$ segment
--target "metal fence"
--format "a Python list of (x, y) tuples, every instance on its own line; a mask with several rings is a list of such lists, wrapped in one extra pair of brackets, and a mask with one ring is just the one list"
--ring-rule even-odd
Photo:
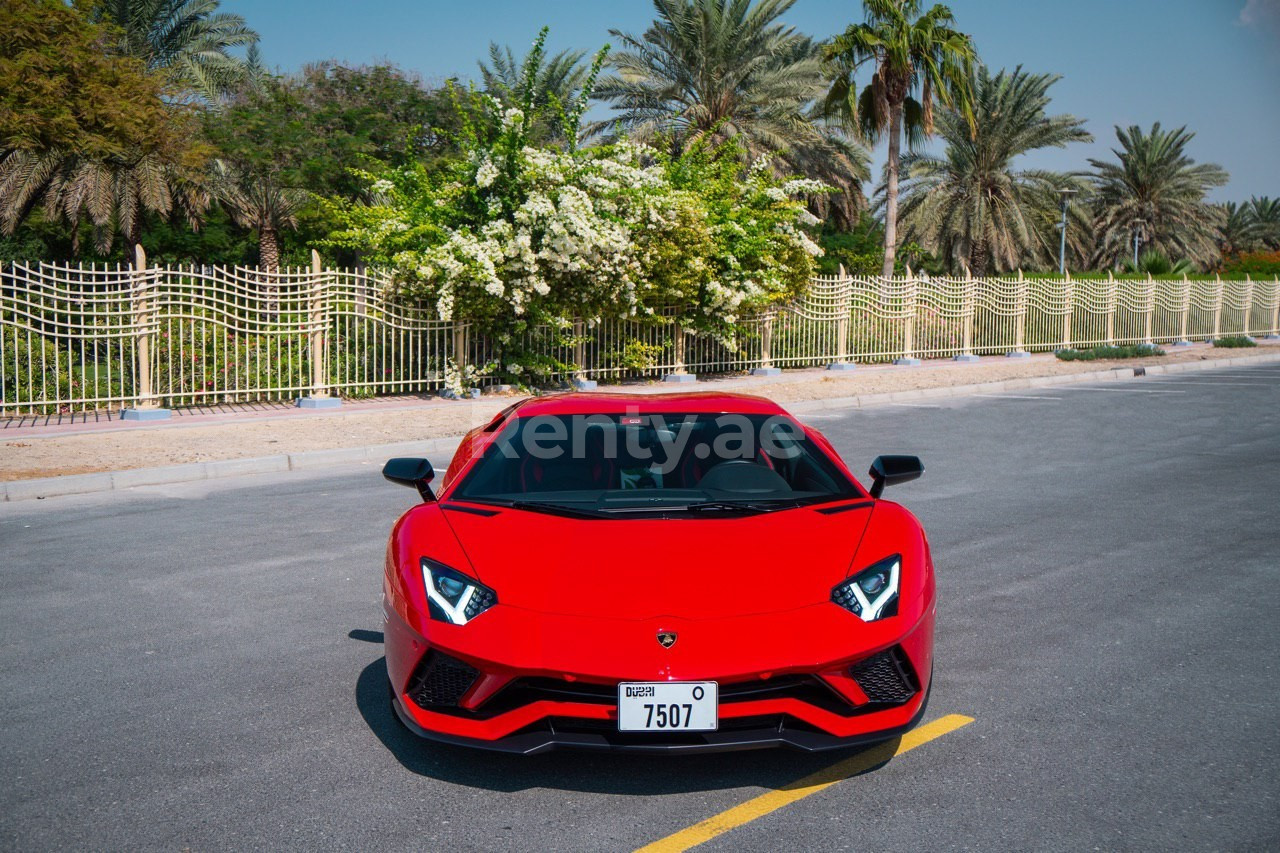
[(767, 366), (790, 367), (1013, 352), (1280, 333), (1280, 281), (1207, 279), (933, 278), (922, 276), (888, 279), (839, 276), (814, 278), (802, 299), (745, 320), (736, 339), (728, 341), (682, 329), (674, 313), (532, 329), (515, 341), (486, 340), (464, 323), (441, 321), (430, 308), (397, 298), (386, 274), (324, 267), (316, 255), (311, 267), (269, 271), (241, 267), (149, 266), (139, 247), (134, 266), (80, 266), (13, 263), (0, 270), (0, 416), (59, 413), (126, 407), (178, 407), (336, 395), (347, 397), (437, 391), (445, 385), (448, 366), (479, 368), (478, 384), (496, 381), (506, 352), (519, 351), (530, 382), (549, 382), (579, 376), (607, 380), (677, 373), (726, 373)]

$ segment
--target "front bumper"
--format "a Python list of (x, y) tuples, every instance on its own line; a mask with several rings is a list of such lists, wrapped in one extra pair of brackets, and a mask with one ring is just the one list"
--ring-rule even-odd
[[(385, 637), (393, 706), (400, 720), (417, 735), (441, 742), (530, 755), (557, 748), (659, 752), (698, 752), (785, 746), (811, 751), (863, 745), (892, 738), (913, 727), (923, 715), (931, 681), (934, 614), (931, 601), (908, 628), (900, 617), (866, 625), (833, 604), (766, 616), (670, 625), (672, 620), (655, 620), (655, 626), (582, 624), (561, 616), (554, 620), (500, 607), (460, 630), (430, 622), (428, 640), (396, 612), (388, 610)], [(717, 732), (664, 733), (617, 732), (616, 685), (619, 681), (679, 681), (711, 679), (722, 684)], [(672, 650), (661, 649), (653, 638), (657, 624), (680, 628), (680, 643)], [(539, 631), (565, 636), (591, 636), (597, 641), (573, 645), (538, 643)], [(886, 671), (901, 674), (897, 692), (882, 677)], [(628, 643), (634, 635), (648, 641), (631, 654)], [(866, 671), (869, 665), (879, 665), (879, 673)]]
[(803, 726), (785, 716), (738, 718), (742, 724), (712, 732), (658, 735), (650, 733), (625, 733), (609, 730), (612, 726), (584, 726), (582, 720), (561, 721), (549, 717), (544, 724), (532, 729), (491, 740), (464, 737), (431, 730), (419, 725), (395, 693), (391, 694), (392, 706), (401, 723), (417, 736), (440, 743), (514, 754), (533, 755), (559, 749), (674, 754), (689, 754), (785, 747), (811, 752), (873, 745), (899, 736), (914, 728), (925, 713), (929, 695), (926, 687), (911, 719), (902, 726), (845, 737), (835, 736)]

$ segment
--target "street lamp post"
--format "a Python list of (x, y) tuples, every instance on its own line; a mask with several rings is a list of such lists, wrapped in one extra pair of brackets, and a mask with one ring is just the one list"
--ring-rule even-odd
[(1133, 263), (1134, 273), (1138, 272), (1139, 254), (1138, 256), (1140, 237), (1143, 233), (1146, 220), (1140, 218), (1134, 220), (1133, 227)]
[(1079, 192), (1075, 189), (1063, 188), (1058, 190), (1062, 197), (1062, 220), (1058, 227), (1061, 233), (1060, 238), (1060, 275), (1065, 275), (1065, 252), (1067, 221), (1067, 213), (1069, 197)]

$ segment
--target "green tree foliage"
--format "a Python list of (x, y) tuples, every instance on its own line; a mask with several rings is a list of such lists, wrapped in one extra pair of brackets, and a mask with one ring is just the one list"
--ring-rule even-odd
[[(263, 264), (275, 256), (282, 263), (305, 263), (305, 247), (320, 242), (336, 227), (319, 198), (360, 199), (367, 193), (367, 183), (352, 172), (357, 168), (372, 174), (418, 162), (436, 169), (443, 159), (459, 156), (458, 138), (464, 123), (448, 88), (428, 89), (417, 78), (391, 66), (347, 67), (328, 62), (309, 65), (296, 75), (260, 78), (257, 85), (237, 91), (220, 110), (204, 113), (204, 134), (217, 151), (219, 196), (237, 221), (259, 232)], [(283, 232), (296, 226), (298, 234), (291, 236)]]
[(528, 145), (539, 118), (532, 96), (533, 75), (518, 95), (534, 114), (487, 96), (480, 99), (501, 129), (494, 137), (472, 131), (463, 156), (435, 174), (419, 163), (369, 178), (373, 204), (337, 204), (348, 226), (336, 239), (393, 268), (409, 293), (434, 305), (442, 317), (464, 317), (516, 347), (509, 334), (565, 325), (570, 317), (654, 317), (655, 308), (677, 307), (687, 325), (729, 341), (740, 311), (796, 294), (813, 271), (812, 257), (821, 251), (799, 227), (814, 222), (796, 196), (822, 192), (816, 181), (777, 179), (764, 159), (744, 173), (737, 149), (695, 144), (678, 157), (629, 141), (568, 151), (542, 150)]
[(1131, 254), (1135, 232), (1143, 245), (1171, 257), (1184, 258), (1200, 269), (1211, 269), (1219, 260), (1217, 240), (1224, 217), (1222, 210), (1206, 202), (1207, 191), (1228, 181), (1228, 173), (1216, 164), (1196, 164), (1184, 151), (1194, 135), (1184, 127), (1166, 132), (1157, 121), (1148, 134), (1136, 126), (1114, 129), (1121, 147), (1112, 150), (1119, 162), (1091, 160), (1095, 190), (1095, 228), (1098, 241), (1094, 256), (1096, 265), (1117, 267)]
[(152, 70), (165, 69), (174, 84), (213, 103), (251, 80), (251, 65), (230, 51), (237, 48), (256, 48), (259, 38), (240, 15), (219, 12), (220, 0), (99, 0), (86, 4), (95, 20), (113, 23), (117, 29), (119, 53), (142, 60)]
[[(834, 78), (824, 103), (824, 112), (873, 141), (888, 134), (885, 204), (885, 239), (882, 275), (892, 275), (898, 241), (897, 229), (901, 143), (904, 132), (911, 146), (934, 132), (934, 100), (972, 121), (972, 96), (970, 84), (976, 53), (971, 38), (955, 28), (955, 20), (949, 8), (939, 4), (922, 13), (920, 0), (864, 0), (865, 23), (851, 25), (824, 48), (823, 54)], [(855, 77), (865, 64), (872, 68), (871, 81), (859, 91)]]
[(645, 142), (663, 141), (673, 155), (700, 144), (716, 146), (732, 138), (750, 160), (772, 154), (781, 171), (799, 172), (838, 188), (840, 194), (828, 197), (845, 221), (856, 221), (856, 212), (865, 205), (859, 183), (869, 177), (867, 153), (861, 146), (815, 123), (809, 115), (810, 105), (825, 92), (825, 76), (816, 43), (779, 21), (795, 0), (654, 0), (657, 19), (641, 37), (611, 29), (623, 48), (610, 58), (614, 73), (600, 81), (593, 94), (617, 110), (617, 115), (593, 125), (594, 132), (625, 133)]
[[(938, 132), (947, 144), (943, 156), (910, 155), (905, 159), (901, 219), (903, 236), (950, 260), (954, 268), (966, 265), (976, 277), (999, 271), (1050, 264), (1058, 253), (1059, 189), (1087, 190), (1082, 180), (1050, 171), (1016, 169), (1016, 159), (1030, 151), (1092, 140), (1081, 119), (1071, 115), (1048, 115), (1049, 89), (1059, 76), (1027, 73), (1020, 68), (993, 76), (982, 66), (973, 79), (973, 125), (956, 110), (943, 110), (938, 119)], [(1088, 251), (1089, 226), (1086, 206), (1077, 202), (1069, 206), (1068, 237), (1076, 254)]]
[(137, 239), (145, 211), (167, 216), (175, 208), (184, 212), (193, 226), (208, 200), (197, 176), (206, 152), (192, 141), (195, 136), (191, 111), (172, 103), (164, 78), (149, 74), (140, 61), (111, 52), (117, 34), (111, 27), (89, 21), (78, 10), (56, 0), (12, 0), (0, 7), (0, 230), (11, 235), (42, 201), (44, 219), (70, 222), (73, 246), (78, 247), (81, 223), (91, 223), (99, 250), (108, 249), (117, 230), (130, 240)]

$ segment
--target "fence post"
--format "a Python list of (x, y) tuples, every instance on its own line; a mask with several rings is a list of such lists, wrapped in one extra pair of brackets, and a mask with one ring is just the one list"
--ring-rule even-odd
[(972, 355), (976, 306), (975, 282), (971, 275), (971, 271), (966, 267), (966, 277), (964, 289), (962, 296), (962, 312), (965, 323), (963, 333), (963, 354)]
[(1215, 276), (1214, 313), (1212, 340), (1216, 340), (1220, 337), (1221, 323), (1221, 318), (1223, 298), (1223, 285), (1220, 277)]
[(1069, 271), (1065, 272), (1064, 290), (1065, 312), (1064, 317), (1062, 347), (1068, 349), (1072, 348), (1072, 329), (1074, 309), (1074, 284), (1070, 277)]
[(961, 297), (961, 316), (963, 325), (962, 338), (962, 352), (953, 358), (959, 362), (979, 362), (979, 358), (973, 351), (973, 346), (976, 306), (976, 285), (968, 266), (964, 264), (965, 280)]
[(460, 377), (465, 379), (468, 360), (468, 344), (467, 335), (468, 327), (466, 323), (459, 320), (455, 314), (452, 333), (453, 360)]
[(760, 365), (750, 370), (751, 375), (760, 376), (776, 376), (781, 374), (781, 369), (772, 366), (772, 343), (776, 311), (770, 310), (760, 317), (761, 351), (761, 358)]
[(1148, 286), (1145, 300), (1144, 301), (1145, 315), (1144, 342), (1147, 344), (1153, 344), (1152, 332), (1153, 328), (1154, 300), (1155, 281), (1149, 271), (1148, 276)]
[(852, 371), (856, 366), (849, 359), (848, 347), (851, 305), (852, 301), (852, 283), (843, 265), (839, 263), (837, 279), (841, 287), (840, 298), (836, 308), (838, 312), (836, 319), (836, 343), (833, 360), (827, 363), (826, 369), (832, 371)]
[(1181, 303), (1180, 334), (1180, 339), (1174, 346), (1190, 346), (1188, 338), (1189, 318), (1191, 303), (1191, 287), (1187, 276), (1184, 272), (1183, 277), (1183, 289)]
[(761, 367), (766, 368), (772, 367), (772, 348), (773, 326), (775, 315), (774, 311), (770, 311), (762, 317), (761, 334)]
[(1272, 320), (1270, 329), (1267, 338), (1275, 338), (1280, 337), (1280, 276), (1273, 277), (1272, 298)]
[(1027, 284), (1022, 269), (1018, 269), (1018, 281), (1015, 293), (1014, 340), (1014, 349), (1005, 356), (1009, 358), (1028, 358), (1029, 354), (1025, 349), (1025, 338), (1026, 308), (1028, 303), (1027, 292)]
[(1255, 291), (1255, 285), (1250, 276), (1246, 275), (1246, 279), (1243, 303), (1242, 329), (1241, 333), (1245, 336), (1252, 336), (1251, 324), (1253, 301), (1253, 295)]
[(585, 391), (595, 390), (598, 386), (597, 382), (589, 379), (586, 371), (585, 340), (585, 326), (581, 319), (575, 319), (573, 326), (574, 342), (574, 355), (576, 370), (571, 383), (576, 390)]
[[(843, 292), (845, 296), (840, 302), (840, 313), (837, 320), (837, 344), (836, 363), (846, 363), (848, 359), (848, 341), (849, 333), (850, 291), (847, 287)], [(838, 277), (841, 282), (847, 282), (848, 277), (845, 269), (841, 263), (838, 267)]]
[(149, 275), (145, 251), (140, 244), (135, 244), (135, 250), (132, 303), (133, 323), (135, 331), (134, 344), (134, 353), (137, 381), (136, 392), (137, 404), (133, 407), (124, 409), (121, 414), (122, 420), (144, 421), (169, 419), (172, 411), (161, 407), (156, 399), (152, 362), (152, 343), (157, 331), (153, 287), (154, 276)]
[(672, 372), (663, 376), (663, 382), (696, 382), (696, 375), (687, 372), (685, 366), (685, 337), (683, 327), (679, 319), (674, 319), (673, 324), (673, 357), (674, 363)]
[[(914, 336), (914, 328), (918, 306), (918, 286), (921, 280), (912, 273), (907, 265), (902, 301), (902, 309), (904, 326), (903, 331), (903, 344), (902, 355), (892, 362), (896, 365), (919, 365), (921, 360), (914, 356), (915, 345)], [(927, 273), (920, 274), (927, 280)]]
[(309, 396), (301, 397), (295, 402), (298, 407), (311, 409), (340, 407), (341, 399), (330, 395), (327, 374), (327, 350), (328, 336), (327, 295), (321, 259), (318, 251), (312, 250), (311, 276), (308, 283), (308, 343), (311, 365), (311, 391)]
[(1108, 271), (1107, 306), (1106, 344), (1110, 346), (1115, 346), (1115, 315), (1118, 305), (1118, 285), (1111, 271)]

